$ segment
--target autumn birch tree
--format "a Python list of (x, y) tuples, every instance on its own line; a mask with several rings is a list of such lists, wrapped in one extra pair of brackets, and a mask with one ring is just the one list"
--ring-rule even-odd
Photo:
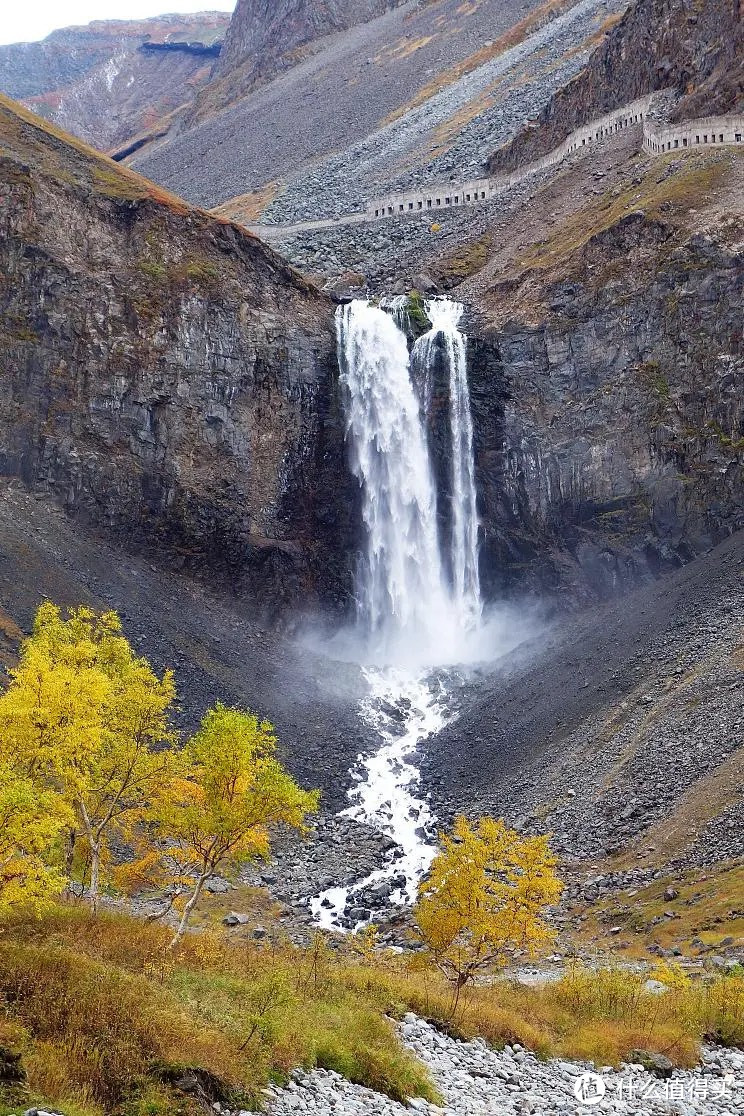
[(59, 793), (75, 812), (74, 832), (81, 840), (85, 865), (90, 870), (89, 893), (92, 908), (98, 909), (102, 857), (113, 830), (127, 843), (157, 793), (172, 780), (179, 761), (169, 747), (176, 741), (168, 718), (175, 694), (171, 672), (159, 679), (145, 659), (136, 657), (128, 641), (123, 637), (118, 616), (111, 612), (98, 616), (87, 608), (72, 609), (65, 619), (56, 607), (46, 602), (39, 608), (31, 637), (23, 644), (19, 665), (11, 674), (11, 684), (0, 700), (0, 748), (13, 755), (31, 779)]
[(29, 906), (38, 910), (64, 890), (65, 878), (53, 861), (52, 853), (63, 829), (71, 820), (69, 812), (61, 798), (53, 792), (40, 790), (28, 776), (20, 775), (7, 763), (0, 766), (0, 916), (18, 907)]
[(207, 881), (217, 873), (232, 875), (248, 862), (269, 856), (271, 827), (282, 825), (302, 831), (307, 815), (318, 808), (319, 792), (301, 790), (276, 757), (276, 739), (271, 725), (244, 711), (218, 704), (206, 713), (199, 732), (185, 745), (185, 776), (175, 780), (154, 814), (156, 829), (166, 848), (166, 857), (174, 867), (174, 877), (187, 882), (190, 892), (171, 946), (180, 943)]
[(551, 939), (552, 933), (544, 918), (545, 910), (559, 898), (563, 886), (555, 873), (557, 860), (550, 850), (547, 836), (522, 837), (500, 820), (484, 817), (474, 827), (463, 817), (457, 817), (452, 834), (443, 836), (441, 852), (435, 857), (428, 875), (420, 885), (414, 914), (420, 937), (437, 967), (454, 986), (453, 1014), (457, 1008), (462, 988), (485, 968), (504, 963), (510, 951), (521, 950), (532, 953)]

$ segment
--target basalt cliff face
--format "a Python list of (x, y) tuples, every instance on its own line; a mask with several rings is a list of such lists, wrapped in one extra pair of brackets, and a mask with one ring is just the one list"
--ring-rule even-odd
[(744, 25), (738, 0), (704, 0), (693, 5), (685, 0), (636, 0), (592, 56), (586, 68), (549, 100), (534, 122), (491, 156), (487, 163), (489, 174), (511, 169), (540, 157), (562, 142), (572, 130), (647, 93), (668, 89), (680, 97), (672, 115), (674, 119), (688, 119), (697, 116), (718, 115), (741, 109), (744, 104)]
[[(744, 354), (740, 308), (744, 295), (744, 248), (739, 217), (744, 193), (744, 153), (734, 149), (654, 157), (618, 152), (609, 145), (593, 154), (590, 176), (581, 160), (523, 199), (509, 198), (478, 226), (467, 215), (451, 221), (445, 253), (429, 263), (428, 280), (433, 276), (467, 307), (470, 381), (481, 526), (481, 576), (489, 598), (532, 589), (567, 603), (621, 594), (703, 554), (744, 525)], [(448, 410), (447, 366), (437, 369), (431, 422), (438, 476), (446, 476), (449, 449), (438, 418)], [(472, 266), (473, 275), (453, 287), (458, 269)], [(402, 268), (407, 265), (403, 230), (399, 252)], [(420, 269), (425, 245), (409, 261)]]
[(592, 237), (572, 261), (565, 277), (544, 283), (541, 307), (532, 306), (534, 275), (490, 291), (509, 315), (502, 325), (471, 345), (471, 378), (485, 538), (481, 561), (490, 595), (516, 586), (567, 591), (573, 599), (613, 596), (701, 555), (744, 524), (744, 362), (741, 345), (741, 306), (744, 293), (744, 257), (741, 251), (701, 235), (679, 245), (668, 227), (635, 214)]
[(61, 502), (80, 521), (108, 531), (125, 544), (225, 583), (266, 612), (347, 598), (353, 494), (344, 491), (343, 430), (336, 400), (337, 369), (331, 304), (265, 246), (235, 226), (211, 219), (80, 144), (76, 146), (13, 103), (0, 100), (0, 300), (3, 361), (0, 371), (0, 470)]

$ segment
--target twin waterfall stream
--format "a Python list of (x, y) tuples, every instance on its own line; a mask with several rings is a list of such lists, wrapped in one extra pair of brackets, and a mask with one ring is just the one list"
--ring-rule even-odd
[[(381, 831), (396, 843), (388, 864), (349, 887), (334, 887), (309, 901), (317, 923), (328, 928), (356, 928), (371, 920), (364, 896), (376, 896), (392, 906), (411, 902), (434, 854), (435, 822), (427, 803), (418, 796), (417, 749), (448, 720), (442, 667), (466, 662), (481, 621), (476, 496), (473, 453), (473, 431), (467, 375), (465, 338), (458, 329), (463, 307), (444, 298), (426, 302), (426, 312), (432, 327), (408, 352), (406, 299), (395, 299), (382, 308), (360, 300), (338, 308), (337, 317), (338, 346), (352, 468), (360, 484), (366, 542), (357, 577), (358, 622), (365, 649), (363, 672), (369, 689), (359, 715), (380, 739), (379, 750), (358, 760), (346, 815)], [(430, 418), (436, 364), (448, 371), (449, 427), (447, 470), (450, 506), (442, 516), (430, 440)]]

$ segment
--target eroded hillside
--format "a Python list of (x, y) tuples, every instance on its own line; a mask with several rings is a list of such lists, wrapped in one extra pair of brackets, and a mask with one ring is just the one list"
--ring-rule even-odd
[(80, 520), (106, 529), (130, 546), (150, 549), (182, 567), (209, 571), (252, 599), (256, 610), (276, 611), (288, 604), (337, 598), (345, 584), (344, 534), (354, 500), (344, 498), (343, 436), (336, 405), (336, 366), (331, 304), (262, 243), (235, 226), (197, 211), (4, 99), (0, 101), (1, 263), (4, 281), (0, 293), (3, 350), (1, 419), (2, 471), (55, 498)]
[(651, 91), (672, 91), (680, 96), (670, 116), (677, 120), (719, 115), (741, 110), (744, 100), (744, 27), (738, 5), (730, 0), (707, 0), (694, 6), (677, 0), (638, 0), (595, 52), (585, 69), (548, 102), (535, 121), (502, 149), (494, 152), (488, 162), (489, 171), (510, 169), (546, 153), (562, 141), (572, 129)]
[(316, 44), (316, 49), (283, 73), (196, 126), (135, 157), (137, 169), (197, 203), (211, 206), (261, 190), (264, 220), (278, 222), (341, 214), (359, 208), (370, 195), (432, 175), (446, 176), (479, 167), (494, 144), (508, 140), (582, 64), (624, 4), (624, 0), (543, 0), (513, 0), (508, 4), (490, 0), (469, 4), (446, 0), (423, 4), (412, 1)]
[(0, 91), (29, 105), (34, 111), (100, 149), (108, 151), (123, 146), (138, 137), (160, 133), (171, 125), (173, 113), (189, 106), (199, 89), (208, 81), (230, 18), (227, 13), (207, 12), (190, 15), (174, 15), (136, 21), (96, 21), (84, 27), (71, 27), (56, 31), (40, 42), (0, 46)]

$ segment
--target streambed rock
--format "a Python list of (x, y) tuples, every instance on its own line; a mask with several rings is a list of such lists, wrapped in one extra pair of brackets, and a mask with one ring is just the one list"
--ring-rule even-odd
[[(402, 1041), (427, 1066), (444, 1101), (441, 1107), (415, 1097), (407, 1107), (361, 1086), (351, 1084), (332, 1071), (296, 1072), (287, 1089), (268, 1089), (270, 1116), (288, 1116), (292, 1114), (351, 1116), (401, 1116), (412, 1111), (433, 1116), (546, 1116), (560, 1113), (564, 1116), (580, 1116), (592, 1111), (621, 1114), (678, 1112), (690, 1116), (729, 1116), (744, 1109), (744, 1058), (739, 1052), (705, 1047), (702, 1067), (689, 1071), (676, 1071), (664, 1082), (637, 1063), (616, 1070), (591, 1064), (552, 1059), (544, 1063), (517, 1043), (495, 1052), (482, 1039), (460, 1043), (410, 1013), (399, 1026)], [(591, 1104), (579, 1099), (583, 1094)]]

